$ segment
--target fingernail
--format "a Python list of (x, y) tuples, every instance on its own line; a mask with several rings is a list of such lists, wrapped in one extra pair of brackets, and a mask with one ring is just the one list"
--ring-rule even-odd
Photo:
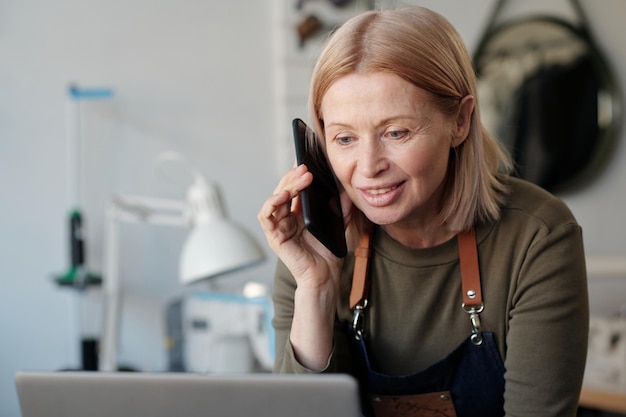
[(299, 175), (303, 175), (307, 170), (306, 171), (306, 166), (304, 164), (300, 164), (295, 168), (295, 172)]

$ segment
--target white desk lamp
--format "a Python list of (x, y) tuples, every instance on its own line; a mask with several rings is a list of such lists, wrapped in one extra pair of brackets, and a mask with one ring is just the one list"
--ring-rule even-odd
[[(250, 234), (227, 218), (217, 188), (208, 183), (202, 174), (186, 162), (187, 166), (192, 172), (194, 180), (188, 191), (186, 201), (173, 200), (138, 196), (125, 196), (119, 195), (112, 198), (106, 212), (104, 289), (105, 295), (105, 307), (103, 329), (99, 354), (99, 371), (117, 371), (117, 354), (121, 301), (121, 291), (118, 270), (119, 243), (118, 238), (120, 222), (146, 223), (184, 227), (193, 226), (183, 246), (180, 261), (180, 280), (182, 284), (188, 284), (230, 272), (256, 263), (264, 259), (263, 251)], [(171, 159), (187, 162), (179, 154), (165, 152), (160, 159)]]

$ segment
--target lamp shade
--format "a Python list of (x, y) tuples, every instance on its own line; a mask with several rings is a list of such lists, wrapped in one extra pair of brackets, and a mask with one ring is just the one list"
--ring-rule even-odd
[(216, 217), (208, 221), (198, 224), (192, 229), (183, 246), (180, 265), (180, 283), (187, 284), (209, 278), (254, 264), (264, 259), (263, 251), (250, 234), (224, 217)]
[(187, 200), (192, 220), (193, 227), (183, 246), (180, 263), (180, 281), (185, 284), (209, 278), (251, 265), (264, 259), (263, 251), (252, 236), (242, 228), (229, 220), (222, 203), (218, 187), (213, 184), (209, 184), (201, 174), (196, 173), (194, 182), (187, 192)]

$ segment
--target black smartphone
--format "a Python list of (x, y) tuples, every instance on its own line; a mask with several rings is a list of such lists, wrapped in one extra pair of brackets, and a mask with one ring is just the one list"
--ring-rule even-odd
[(314, 177), (310, 186), (300, 192), (304, 220), (306, 229), (337, 257), (345, 257), (347, 253), (347, 246), (345, 236), (345, 231), (338, 187), (331, 169), (325, 156), (314, 137), (314, 133), (301, 119), (294, 119), (292, 124), (296, 153), (297, 164), (305, 164)]

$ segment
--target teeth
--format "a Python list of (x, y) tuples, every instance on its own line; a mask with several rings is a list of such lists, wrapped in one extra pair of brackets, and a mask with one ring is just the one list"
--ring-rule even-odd
[(368, 193), (375, 195), (385, 194), (386, 193), (394, 189), (396, 187), (387, 187), (389, 188), (372, 189), (368, 190)]

